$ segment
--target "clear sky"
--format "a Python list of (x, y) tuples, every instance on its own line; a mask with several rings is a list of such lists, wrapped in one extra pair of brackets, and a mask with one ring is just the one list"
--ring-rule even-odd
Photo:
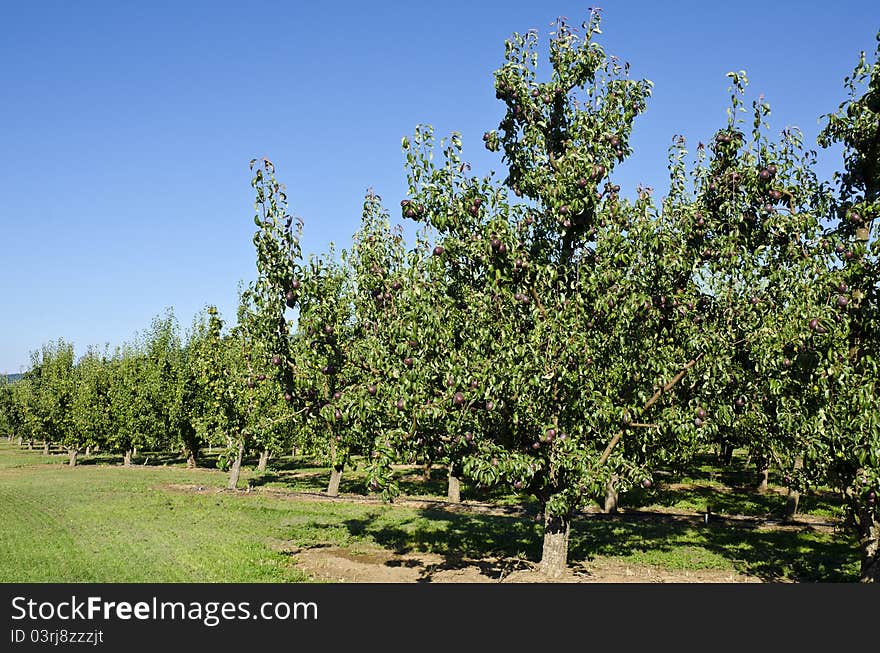
[[(238, 283), (255, 277), (253, 205), (248, 161), (266, 155), (288, 188), (292, 212), (305, 220), (304, 251), (324, 251), (331, 241), (346, 248), (359, 222), (364, 193), (371, 186), (397, 219), (406, 184), (399, 141), (419, 123), (433, 124), (439, 135), (460, 130), (474, 174), (503, 170), (499, 156), (482, 148), (481, 133), (498, 125), (503, 105), (494, 96), (492, 72), (503, 63), (504, 41), (513, 31), (539, 30), (544, 44), (552, 21), (561, 14), (577, 25), (587, 17), (589, 3), (450, 0), (439, 2), (136, 2), (0, 1), (0, 372), (19, 372), (28, 364), (30, 351), (59, 336), (74, 343), (79, 354), (89, 345), (122, 344), (170, 306), (185, 330), (205, 304), (216, 304), (225, 318), (234, 318)], [(821, 114), (834, 111), (843, 98), (842, 80), (855, 65), (860, 49), (873, 54), (880, 17), (876, 1), (815, 2), (662, 2), (609, 0), (601, 3), (605, 51), (631, 63), (633, 76), (653, 80), (654, 94), (633, 135), (634, 156), (615, 175), (625, 192), (644, 182), (662, 195), (666, 188), (666, 151), (674, 134), (684, 134), (692, 148), (724, 124), (729, 70), (747, 70), (752, 98), (763, 92), (771, 104), (773, 129), (797, 125), (814, 144)], [(828, 176), (840, 159), (830, 154), (819, 159)]]

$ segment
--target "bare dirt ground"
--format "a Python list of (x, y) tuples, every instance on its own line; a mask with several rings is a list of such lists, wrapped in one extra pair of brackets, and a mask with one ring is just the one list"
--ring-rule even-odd
[(758, 578), (727, 572), (707, 570), (677, 572), (646, 566), (638, 566), (610, 561), (572, 564), (569, 573), (558, 579), (549, 579), (529, 562), (515, 559), (447, 560), (436, 554), (409, 553), (401, 555), (376, 547), (360, 547), (356, 550), (341, 549), (336, 547), (318, 547), (306, 549), (289, 549), (298, 567), (318, 580), (345, 583), (529, 583), (750, 583), (762, 582)]

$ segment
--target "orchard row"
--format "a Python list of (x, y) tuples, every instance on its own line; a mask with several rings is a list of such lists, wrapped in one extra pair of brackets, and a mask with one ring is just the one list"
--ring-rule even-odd
[(303, 224), (288, 213), (288, 198), (269, 160), (252, 160), (258, 277), (242, 293), (237, 323), (227, 330), (213, 308), (199, 319), (184, 344), (168, 320), (157, 320), (143, 344), (108, 357), (91, 352), (77, 363), (63, 342), (36, 355), (28, 379), (6, 391), (14, 426), (76, 450), (93, 440), (124, 453), (140, 440), (183, 448), (192, 458), (206, 441), (224, 441), (233, 487), (245, 452), (300, 446), (324, 453), (334, 471), (328, 490), (333, 495), (352, 456), (367, 457), (369, 488), (391, 499), (397, 491), (391, 464), (416, 458), (448, 465), (451, 501), (457, 499), (459, 477), (486, 487), (503, 484), (539, 500), (545, 519), (542, 569), (552, 577), (565, 570), (571, 516), (607, 491), (651, 484), (653, 468), (683, 465), (707, 447), (747, 447), (763, 473), (774, 466), (794, 493), (820, 483), (840, 489), (861, 547), (863, 580), (880, 581), (880, 523), (876, 501), (880, 480), (880, 340), (878, 243), (875, 224), (880, 208), (880, 63), (860, 59), (838, 110), (825, 116), (820, 146), (840, 145), (844, 154), (842, 170), (831, 181), (818, 178), (815, 155), (794, 128), (770, 135), (765, 100), (746, 101), (746, 74), (730, 73), (729, 119), (690, 154), (680, 136), (669, 149), (670, 192), (658, 202), (646, 187), (627, 199), (613, 180), (616, 167), (629, 156), (633, 122), (646, 108), (652, 84), (628, 77), (628, 67), (598, 46), (599, 14), (594, 11), (579, 31), (561, 20), (550, 38), (551, 77), (540, 82), (536, 74), (538, 35), (513, 34), (494, 84), (505, 111), (498, 127), (483, 135), (486, 148), (502, 154), (506, 178), (471, 176), (458, 133), (435, 143), (431, 127), (421, 126), (403, 143), (409, 195), (399, 203), (400, 216), (420, 226), (415, 243), (407, 246), (378, 195), (366, 195), (361, 226), (347, 250), (304, 258), (300, 246)]

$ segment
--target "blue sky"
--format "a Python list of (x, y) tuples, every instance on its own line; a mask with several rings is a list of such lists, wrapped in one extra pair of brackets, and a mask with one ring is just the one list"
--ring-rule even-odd
[[(497, 126), (503, 107), (494, 96), (492, 73), (503, 61), (505, 37), (537, 28), (545, 45), (551, 22), (561, 14), (577, 25), (587, 17), (589, 3), (492, 1), (332, 3), (280, 2), (5, 2), (0, 3), (0, 248), (0, 372), (18, 372), (28, 364), (29, 352), (59, 337), (74, 343), (79, 354), (89, 345), (120, 344), (148, 326), (152, 318), (171, 306), (184, 329), (206, 304), (216, 304), (225, 317), (234, 318), (238, 283), (255, 277), (253, 208), (248, 161), (257, 155), (270, 157), (289, 192), (292, 211), (305, 220), (304, 251), (323, 252), (331, 241), (344, 248), (358, 225), (364, 192), (372, 186), (397, 218), (406, 183), (399, 141), (419, 123), (433, 124), (439, 135), (460, 130), (474, 172), (503, 171), (500, 158), (482, 148), (481, 133)], [(874, 2), (801, 3), (742, 0), (738, 3), (603, 1), (602, 46), (632, 65), (632, 75), (654, 81), (654, 95), (634, 131), (635, 155), (615, 175), (625, 192), (642, 183), (666, 191), (666, 151), (674, 133), (685, 135), (692, 147), (725, 123), (727, 71), (745, 69), (750, 79), (750, 99), (763, 92), (773, 107), (772, 127), (798, 126), (813, 144), (820, 114), (834, 111), (843, 97), (842, 81), (863, 49), (873, 54), (880, 16)], [(839, 158), (820, 154), (821, 172), (830, 175)]]

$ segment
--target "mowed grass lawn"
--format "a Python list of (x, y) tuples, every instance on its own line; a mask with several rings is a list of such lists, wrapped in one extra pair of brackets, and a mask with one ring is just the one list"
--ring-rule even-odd
[[(254, 492), (225, 492), (226, 473), (210, 469), (186, 470), (182, 465), (123, 467), (117, 463), (84, 464), (72, 469), (63, 464), (67, 457), (24, 450), (4, 441), (0, 442), (0, 582), (307, 582), (312, 579), (296, 568), (294, 551), (302, 547), (330, 545), (354, 548), (377, 545), (396, 552), (430, 552), (453, 558), (498, 556), (519, 557), (535, 562), (540, 558), (541, 524), (533, 516), (485, 515), (388, 504), (344, 501), (303, 501), (270, 494), (275, 488), (303, 489), (301, 479), (287, 483), (284, 464), (262, 477), (250, 470), (244, 475), (255, 482)], [(767, 529), (725, 520), (705, 525), (696, 520), (630, 519), (620, 518), (583, 518), (573, 528), (570, 555), (571, 561), (615, 561), (674, 570), (710, 569), (749, 574), (766, 581), (857, 581), (858, 551), (852, 536), (837, 529)], [(701, 504), (705, 488), (666, 490), (629, 497), (643, 509)], [(775, 507), (747, 493), (728, 493), (721, 495), (727, 510), (764, 514)], [(816, 513), (834, 518), (836, 508), (817, 500), (805, 505), (816, 505)], [(435, 495), (443, 491), (443, 480), (433, 480), (419, 494)], [(203, 491), (185, 490), (183, 486), (201, 486)], [(499, 503), (512, 504), (512, 497), (501, 497)]]

